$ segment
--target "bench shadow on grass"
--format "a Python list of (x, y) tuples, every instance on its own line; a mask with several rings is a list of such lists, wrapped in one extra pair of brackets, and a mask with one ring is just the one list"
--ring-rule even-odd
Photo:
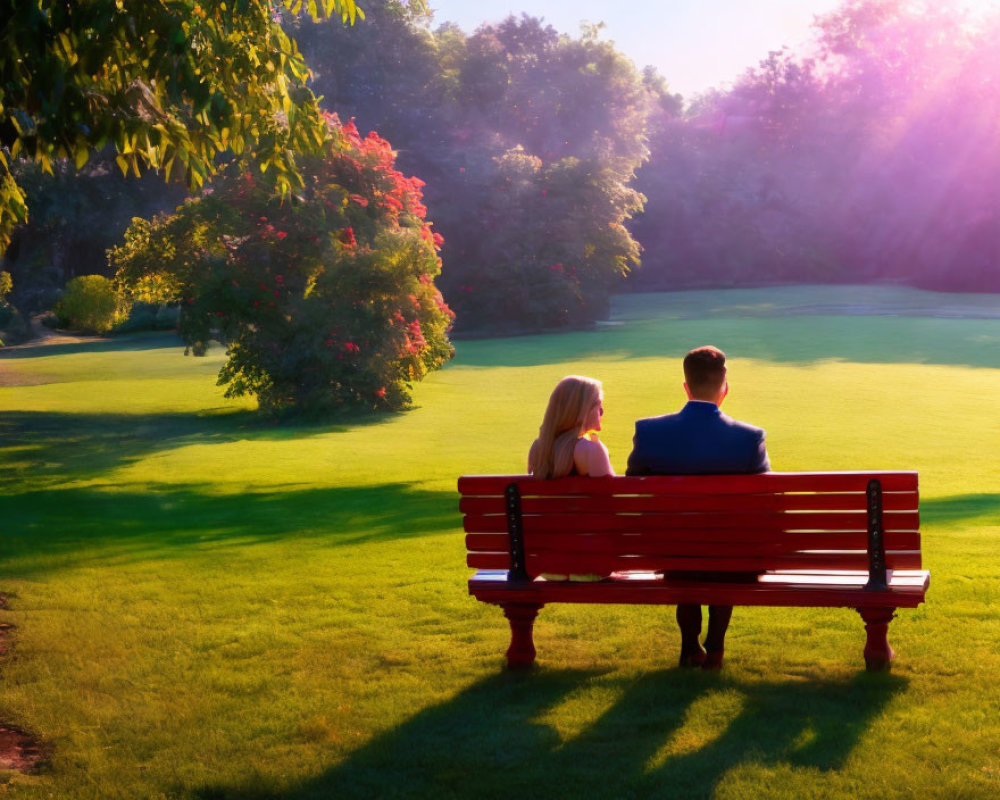
[[(242, 800), (395, 797), (663, 797), (710, 798), (731, 771), (743, 765), (838, 772), (891, 700), (906, 688), (906, 680), (897, 676), (861, 674), (847, 680), (742, 682), (715, 675), (689, 674), (675, 669), (610, 680), (620, 699), (576, 736), (563, 741), (543, 719), (596, 674), (577, 671), (539, 672), (522, 679), (505, 673), (483, 679), (444, 704), (424, 710), (394, 730), (371, 740), (337, 767), (311, 781), (284, 791), (217, 786), (204, 788), (195, 795), (203, 800), (238, 798)], [(712, 721), (713, 734), (702, 736), (690, 732), (700, 703), (719, 696), (740, 698), (735, 710)]]

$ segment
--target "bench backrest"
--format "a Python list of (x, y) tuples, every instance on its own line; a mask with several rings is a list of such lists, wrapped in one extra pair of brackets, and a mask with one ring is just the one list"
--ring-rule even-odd
[(607, 573), (630, 570), (710, 570), (715, 571), (820, 570), (869, 570), (872, 566), (868, 488), (871, 481), (878, 481), (881, 496), (880, 533), (884, 542), (884, 566), (891, 570), (921, 568), (917, 472), (828, 472), (745, 475), (567, 478), (545, 481), (526, 476), (465, 476), (458, 480), (470, 568), (512, 569), (514, 516), (509, 512), (508, 487), (513, 483), (519, 496), (521, 536), (524, 568), (530, 578), (543, 573)]

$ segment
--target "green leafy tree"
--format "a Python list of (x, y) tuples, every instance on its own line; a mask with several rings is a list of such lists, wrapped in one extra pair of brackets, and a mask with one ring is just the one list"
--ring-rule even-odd
[(453, 316), (433, 282), (441, 267), (437, 251), (441, 241), (426, 220), (419, 179), (406, 177), (394, 167), (395, 155), (386, 141), (373, 133), (362, 139), (353, 124), (342, 125), (331, 115), (325, 154), (302, 159), (303, 184), (294, 202), (280, 200), (249, 173), (230, 169), (198, 198), (183, 204), (173, 216), (135, 221), (112, 256), (125, 292), (146, 291), (150, 276), (167, 273), (161, 286), (174, 285), (181, 302), (180, 332), (192, 353), (202, 355), (213, 337), (227, 345), (228, 359), (218, 378), (229, 396), (255, 394), (263, 410), (322, 414), (343, 406), (396, 409), (409, 403), (412, 384), (453, 355), (447, 335)]
[(282, 29), (276, 8), (320, 18), (335, 14), (351, 22), (360, 11), (354, 0), (163, 0), (159, 2), (128, 2), (121, 0), (66, 2), (59, 0), (0, 0), (0, 235), (0, 250), (6, 248), (12, 228), (27, 217), (25, 194), (12, 172), (12, 158), (31, 158), (49, 172), (57, 159), (66, 158), (81, 168), (95, 150), (112, 146), (121, 171), (138, 175), (145, 168), (162, 171), (167, 177), (179, 170), (191, 188), (199, 188), (216, 169), (217, 155), (226, 150), (239, 154), (252, 150), (257, 164), (282, 193), (302, 187), (294, 153), (319, 150), (326, 130), (313, 94), (306, 86), (308, 70), (295, 42)]
[[(370, 0), (365, 30), (346, 32), (326, 23), (301, 34), (302, 47), (317, 74), (315, 87), (336, 110), (375, 127), (400, 148), (400, 162), (427, 181), (427, 199), (437, 226), (444, 235), (442, 286), (457, 315), (458, 330), (509, 331), (589, 322), (603, 314), (609, 292), (638, 261), (638, 247), (623, 224), (641, 205), (641, 196), (629, 188), (635, 170), (646, 156), (645, 129), (651, 93), (629, 60), (591, 29), (575, 40), (529, 17), (511, 18), (467, 36), (452, 25), (429, 31), (424, 17), (402, 14), (395, 0)], [(350, 64), (352, 81), (338, 79)]]
[(609, 293), (639, 261), (639, 248), (624, 223), (642, 208), (643, 196), (629, 187), (635, 172), (646, 156), (645, 131), (651, 96), (631, 62), (591, 30), (575, 40), (560, 35), (534, 18), (511, 18), (499, 25), (482, 28), (468, 39), (451, 97), (463, 116), (455, 128), (453, 148), (466, 160), (452, 169), (454, 184), (450, 205), (457, 217), (436, 213), (448, 242), (443, 252), (446, 266), (442, 284), (464, 327), (503, 331), (584, 324), (605, 315)]

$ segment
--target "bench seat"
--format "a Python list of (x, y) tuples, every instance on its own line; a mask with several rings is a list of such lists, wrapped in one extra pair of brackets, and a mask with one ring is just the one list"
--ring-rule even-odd
[(470, 594), (484, 602), (499, 604), (509, 602), (613, 603), (667, 605), (683, 603), (753, 606), (847, 607), (876, 606), (896, 608), (917, 606), (922, 603), (929, 583), (929, 572), (925, 570), (894, 571), (890, 576), (887, 591), (873, 592), (864, 588), (868, 578), (868, 572), (821, 573), (817, 574), (784, 572), (762, 574), (754, 584), (669, 580), (651, 573), (617, 574), (600, 583), (538, 580), (526, 582), (508, 581), (508, 570), (479, 570), (469, 581)]

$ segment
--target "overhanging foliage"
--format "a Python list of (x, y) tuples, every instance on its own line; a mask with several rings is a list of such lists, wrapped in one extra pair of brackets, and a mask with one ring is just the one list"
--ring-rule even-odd
[(11, 172), (11, 159), (27, 156), (49, 171), (55, 159), (68, 158), (80, 168), (96, 149), (114, 146), (121, 171), (138, 175), (144, 167), (162, 171), (168, 179), (178, 170), (191, 188), (198, 188), (215, 169), (217, 153), (228, 150), (240, 154), (250, 151), (279, 191), (286, 192), (301, 185), (294, 152), (318, 152), (326, 132), (313, 93), (305, 85), (308, 69), (294, 41), (281, 29), (278, 9), (318, 19), (338, 15), (350, 23), (363, 13), (353, 0), (227, 0), (164, 0), (160, 2), (21, 0), (0, 0), (0, 173), (0, 252), (6, 247), (13, 226), (27, 218), (26, 196)]

